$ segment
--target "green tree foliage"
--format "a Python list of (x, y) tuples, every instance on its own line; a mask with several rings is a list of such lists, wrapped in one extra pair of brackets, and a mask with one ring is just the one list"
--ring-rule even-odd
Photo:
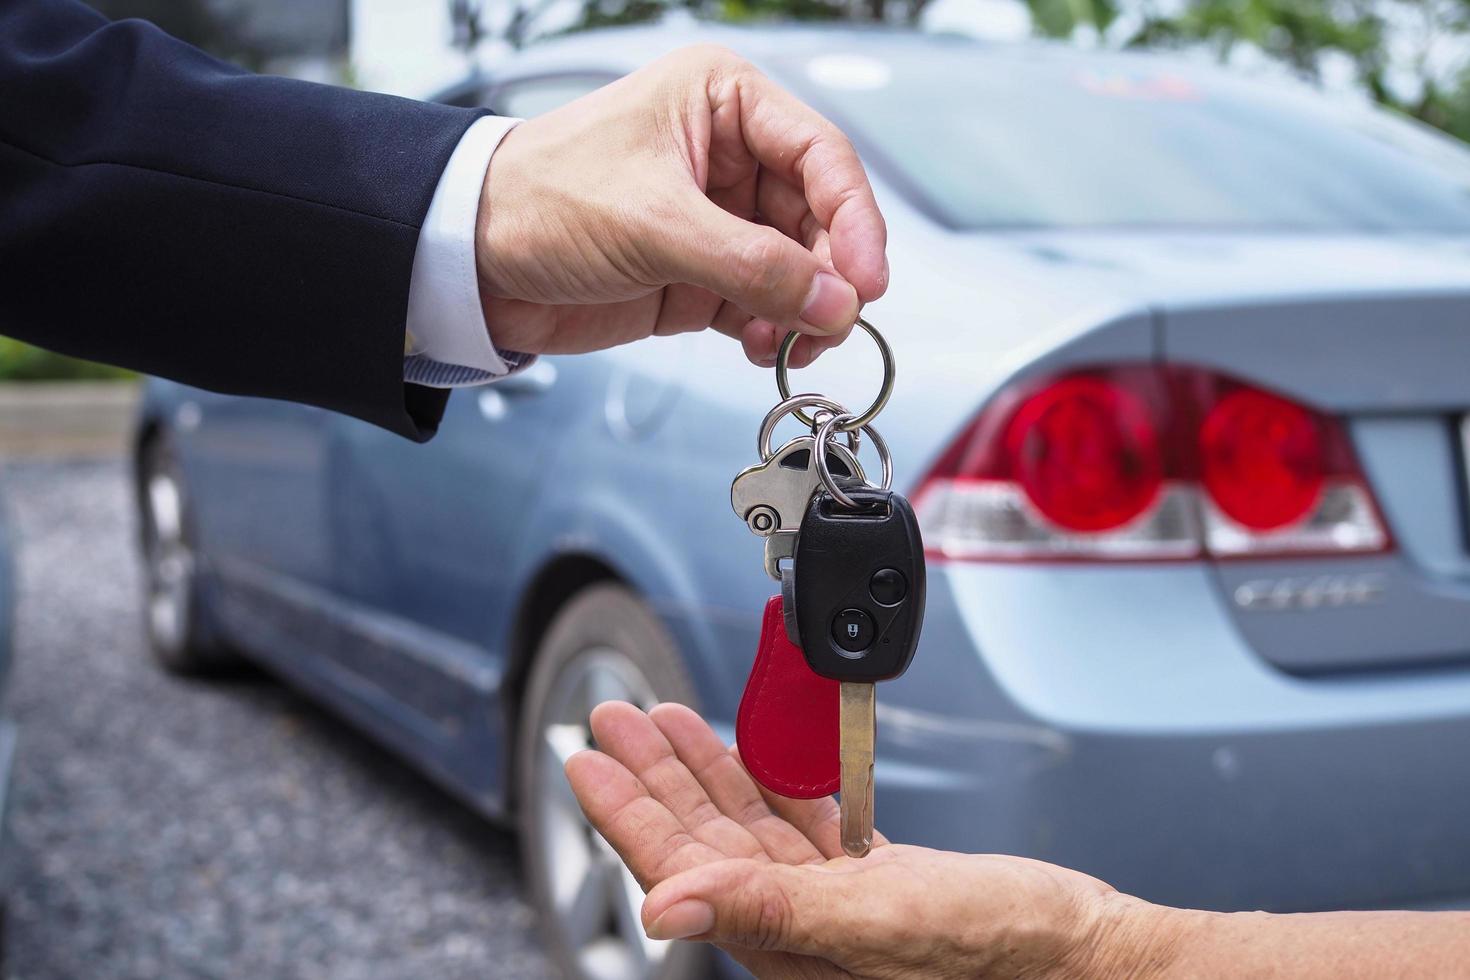
[(1120, 7), (1112, 0), (1027, 0), (1034, 26), (1038, 33), (1051, 37), (1069, 37), (1079, 25), (1088, 25), (1101, 33), (1109, 30), (1118, 17)]
[[(1249, 44), (1310, 79), (1320, 79), (1325, 59), (1336, 56), (1350, 64), (1358, 82), (1377, 101), (1470, 140), (1470, 63), (1462, 53), (1470, 49), (1470, 0), (1181, 0), (1165, 12), (1144, 0), (1139, 25), (1122, 38), (1108, 35), (1119, 19), (1109, 0), (1027, 0), (1037, 31), (1050, 37), (1069, 38), (1080, 28), (1092, 28), (1111, 41), (1129, 47), (1211, 46), (1223, 60), (1239, 45)], [(1442, 51), (1446, 45), (1462, 50), (1458, 64), (1445, 65)]]
[[(1224, 60), (1246, 43), (1310, 79), (1321, 79), (1325, 58), (1344, 58), (1360, 84), (1375, 100), (1470, 140), (1470, 12), (1470, 0), (1023, 0), (1029, 9), (1036, 33), (1065, 40), (1087, 31), (1112, 46), (1166, 48), (1206, 45)], [(852, 20), (896, 24), (916, 24), (929, 0), (586, 0), (572, 31), (653, 20), (676, 8), (702, 18), (739, 22), (767, 20)], [(515, 16), (509, 40), (517, 44), (534, 35), (534, 22), (551, 0), (532, 0)], [(1446, 66), (1434, 50), (1448, 40), (1462, 49), (1461, 64)], [(453, 0), (460, 10), (475, 16), (484, 0)]]
[(112, 367), (78, 360), (33, 347), (16, 340), (0, 336), (0, 382), (16, 381), (63, 380), (106, 380), (132, 377), (131, 372)]
[[(672, 11), (683, 11), (702, 19), (739, 23), (770, 21), (851, 21), (915, 25), (930, 0), (584, 0), (580, 15), (568, 30), (577, 31), (657, 20)], [(518, 46), (535, 35), (534, 25), (541, 12), (556, 0), (532, 0), (530, 6), (518, 7), (512, 18), (507, 40)], [(462, 32), (463, 37), (472, 38), (484, 33), (479, 26), (484, 8), (483, 0), (451, 0), (456, 19), (471, 26)]]

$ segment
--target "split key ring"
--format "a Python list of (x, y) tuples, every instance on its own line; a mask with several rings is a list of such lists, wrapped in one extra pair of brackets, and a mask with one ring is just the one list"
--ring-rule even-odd
[[(864, 329), (873, 339), (879, 350), (883, 366), (883, 379), (878, 396), (866, 411), (854, 416), (846, 416), (836, 427), (839, 431), (848, 432), (861, 429), (876, 418), (885, 406), (892, 393), (895, 377), (895, 363), (892, 352), (887, 342), (874, 326), (860, 316), (856, 321), (856, 325)], [(784, 339), (779, 349), (776, 365), (776, 379), (779, 392), (783, 400), (792, 398), (788, 375), (788, 363), (791, 351), (801, 334), (792, 330)], [(815, 429), (819, 423), (799, 407), (792, 412), (801, 423)]]

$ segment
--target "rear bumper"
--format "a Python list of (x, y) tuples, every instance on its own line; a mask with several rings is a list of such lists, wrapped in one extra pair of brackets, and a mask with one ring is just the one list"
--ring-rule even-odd
[(1182, 564), (1106, 569), (1048, 566), (949, 566), (933, 577), (923, 646), (908, 676), (880, 688), (879, 823), (895, 839), (957, 849), (1017, 853), (1076, 867), (1150, 900), (1204, 908), (1304, 909), (1443, 904), (1470, 893), (1470, 772), (1462, 759), (1470, 740), (1470, 671), (1306, 680), (1278, 672), (1261, 661), (1233, 630), (1205, 567)]

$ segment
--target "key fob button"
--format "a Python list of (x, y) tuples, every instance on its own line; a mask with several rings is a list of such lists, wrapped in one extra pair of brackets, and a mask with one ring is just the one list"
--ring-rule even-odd
[(871, 646), (874, 638), (875, 626), (871, 617), (861, 609), (847, 608), (838, 613), (833, 619), (832, 634), (834, 642), (843, 650), (850, 654), (859, 655)]
[(885, 606), (894, 606), (901, 602), (907, 594), (907, 582), (902, 573), (894, 568), (883, 568), (874, 573), (870, 580), (869, 589), (874, 601)]

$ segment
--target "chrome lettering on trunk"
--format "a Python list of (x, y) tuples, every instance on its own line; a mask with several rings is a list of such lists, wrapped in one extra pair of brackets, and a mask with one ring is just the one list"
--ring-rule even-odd
[(1384, 576), (1377, 574), (1330, 574), (1321, 576), (1251, 580), (1237, 587), (1233, 594), (1234, 603), (1242, 609), (1263, 611), (1306, 610), (1365, 605), (1381, 601), (1384, 588)]

